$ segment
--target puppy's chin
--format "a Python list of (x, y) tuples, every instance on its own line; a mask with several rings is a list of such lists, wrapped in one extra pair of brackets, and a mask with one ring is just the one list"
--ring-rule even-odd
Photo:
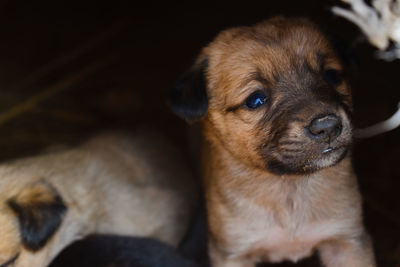
[(310, 158), (306, 159), (301, 155), (297, 158), (291, 158), (290, 160), (280, 159), (273, 157), (267, 160), (266, 165), (267, 170), (273, 174), (282, 175), (301, 175), (310, 174), (318, 171), (324, 168), (333, 166), (337, 164), (346, 157), (349, 147), (347, 146), (343, 146), (336, 148), (328, 149), (319, 154), (315, 154), (310, 160)]

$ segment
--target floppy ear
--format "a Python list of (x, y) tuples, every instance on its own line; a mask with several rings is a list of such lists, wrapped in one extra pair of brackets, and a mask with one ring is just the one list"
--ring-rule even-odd
[(169, 99), (169, 105), (174, 112), (179, 116), (189, 122), (192, 122), (201, 118), (207, 114), (208, 106), (208, 100), (206, 90), (206, 79), (205, 75), (208, 64), (208, 59), (204, 59), (196, 64), (180, 78), (171, 92)]
[(8, 205), (16, 214), (19, 222), (19, 226), (21, 234), (22, 242), (26, 248), (32, 251), (36, 251), (43, 247), (56, 231), (61, 224), (63, 216), (67, 209), (57, 191), (49, 184), (44, 181), (38, 181), (24, 188), (14, 197), (8, 200)]

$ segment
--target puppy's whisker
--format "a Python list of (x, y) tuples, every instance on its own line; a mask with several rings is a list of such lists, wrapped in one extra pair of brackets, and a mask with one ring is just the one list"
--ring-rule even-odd
[(301, 148), (298, 149), (294, 148), (286, 148), (282, 149), (282, 148), (280, 149), (281, 153), (301, 153), (305, 151), (305, 149)]
[(305, 142), (303, 141), (290, 140), (288, 141), (279, 141), (278, 144), (280, 146), (291, 145), (295, 145), (302, 144)]

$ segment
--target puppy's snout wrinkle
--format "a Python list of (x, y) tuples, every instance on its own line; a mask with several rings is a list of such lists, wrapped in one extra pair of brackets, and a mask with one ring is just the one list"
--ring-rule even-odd
[(331, 114), (330, 115), (326, 115), (322, 117), (317, 117), (313, 119), (307, 128), (308, 132), (308, 136), (312, 139), (316, 141), (323, 142), (331, 142), (335, 139), (341, 134), (342, 130), (342, 123), (340, 118), (335, 115)]

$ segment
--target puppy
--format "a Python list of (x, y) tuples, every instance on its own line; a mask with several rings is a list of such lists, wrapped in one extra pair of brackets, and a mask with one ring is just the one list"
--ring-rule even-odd
[(223, 31), (202, 52), (193, 68), (185, 74), (171, 94), (170, 105), (177, 114), (189, 121), (201, 119), (205, 138), (203, 154), (204, 178), (210, 235), (209, 254), (214, 267), (252, 266), (259, 261), (279, 262), (285, 260), (296, 261), (317, 251), (324, 265), (330, 267), (360, 267), (375, 266), (371, 244), (362, 223), (361, 200), (351, 163), (349, 150), (352, 139), (352, 131), (350, 122), (351, 98), (349, 86), (342, 76), (342, 65), (325, 35), (306, 19), (277, 17), (250, 27), (239, 27)]
[(131, 237), (110, 235), (94, 235), (74, 243), (61, 252), (49, 266), (50, 267), (141, 267), (200, 267), (200, 266), (183, 258), (173, 247), (169, 246), (164, 243), (154, 239), (146, 238)]
[(79, 147), (71, 149), (18, 160), (0, 165), (0, 266), (33, 267), (44, 267), (65, 247), (74, 241), (92, 233), (126, 235), (156, 238), (176, 247), (184, 234), (194, 193), (189, 173), (182, 163), (182, 159), (176, 150), (159, 135), (145, 132), (129, 136), (121, 134), (107, 134), (96, 137)]

